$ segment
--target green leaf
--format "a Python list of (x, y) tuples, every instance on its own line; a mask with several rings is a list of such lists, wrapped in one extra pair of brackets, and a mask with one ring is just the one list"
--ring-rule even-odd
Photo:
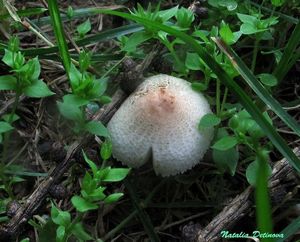
[(11, 126), (8, 122), (0, 121), (0, 134), (3, 133), (10, 131), (14, 129), (15, 128)]
[(85, 72), (88, 68), (91, 63), (91, 56), (92, 56), (91, 52), (87, 51), (80, 51), (79, 56), (79, 65), (80, 69), (79, 67), (81, 73)]
[(88, 198), (88, 195), (94, 191), (96, 189), (97, 185), (97, 181), (91, 176), (89, 172), (86, 172), (82, 180), (82, 184), (81, 188), (82, 190), (81, 192), (84, 198)]
[(14, 59), (13, 52), (9, 50), (5, 49), (5, 51), (4, 49), (5, 53), (2, 59), (3, 62), (7, 65), (12, 68), (14, 67)]
[(30, 239), (28, 238), (24, 238), (26, 239), (23, 239), (19, 242), (30, 242)]
[(83, 98), (73, 94), (68, 94), (63, 96), (63, 102), (69, 105), (73, 105), (79, 107), (86, 105), (90, 102), (89, 101)]
[(64, 226), (59, 226), (56, 231), (56, 242), (62, 242), (64, 241), (65, 233), (66, 233), (65, 228)]
[(48, 86), (41, 80), (37, 80), (29, 86), (25, 87), (23, 90), (24, 94), (29, 97), (38, 98), (54, 95), (55, 93), (49, 90)]
[(214, 162), (215, 162), (218, 168), (222, 171), (228, 171), (232, 177), (233, 176), (234, 176), (239, 158), (239, 153), (236, 149), (235, 147), (222, 151), (216, 149), (213, 149), (212, 153)]
[(72, 62), (70, 65), (69, 77), (71, 85), (73, 91), (78, 87), (80, 83), (82, 78), (82, 74), (79, 71)]
[(61, 114), (67, 119), (74, 121), (80, 122), (84, 122), (84, 117), (83, 113), (80, 108), (72, 103), (58, 102), (57, 101), (58, 108)]
[(102, 104), (107, 104), (111, 102), (112, 100), (112, 98), (108, 96), (102, 96), (99, 98), (99, 102)]
[(17, 80), (14, 76), (10, 75), (4, 75), (0, 76), (0, 90), (16, 90), (17, 88)]
[(91, 201), (101, 201), (105, 199), (106, 195), (104, 194), (104, 190), (107, 188), (103, 187), (99, 186), (101, 187), (99, 187), (92, 192), (93, 193), (88, 194), (88, 199)]
[(122, 193), (113, 193), (115, 194), (111, 194), (104, 199), (104, 201), (106, 204), (110, 204), (118, 201), (124, 194)]
[(105, 137), (109, 137), (110, 135), (106, 127), (99, 121), (89, 121), (89, 122), (85, 124), (84, 129), (90, 133), (96, 135)]
[(95, 176), (98, 170), (98, 168), (96, 164), (91, 160), (87, 157), (84, 151), (82, 151), (85, 162), (88, 163), (88, 164), (92, 170), (92, 171), (94, 175)]
[(80, 212), (85, 212), (90, 210), (94, 210), (98, 208), (98, 206), (97, 205), (90, 202), (86, 200), (79, 196), (73, 196), (71, 200), (71, 201), (73, 205), (76, 209), (77, 210)]
[(191, 84), (191, 86), (193, 90), (201, 93), (206, 90), (207, 90), (208, 87), (207, 84), (204, 83), (194, 82)]
[[(9, 123), (9, 122), (11, 115), (12, 114), (8, 113), (2, 116), (3, 121), (4, 120)], [(20, 118), (17, 114), (13, 114), (12, 121), (10, 122), (15, 122), (15, 121), (20, 119)]]
[(174, 7), (169, 9), (159, 11), (159, 15), (163, 22), (165, 22), (169, 20), (170, 19), (175, 16), (178, 10), (178, 5)]
[(186, 56), (185, 64), (187, 68), (189, 68), (191, 70), (201, 70), (203, 69), (203, 65), (201, 64), (199, 55), (196, 53), (192, 53), (188, 52)]
[(128, 52), (132, 52), (136, 51), (137, 46), (148, 40), (152, 37), (152, 34), (148, 32), (142, 31), (143, 32), (138, 32), (131, 35), (127, 40), (122, 50)]
[(106, 167), (104, 168), (103, 168), (97, 171), (97, 174), (95, 178), (98, 180), (102, 181), (103, 177), (105, 177), (107, 173), (108, 173), (111, 168), (112, 167)]
[(31, 66), (32, 66), (33, 71), (30, 76), (30, 79), (33, 81), (37, 81), (40, 75), (41, 68), (40, 65), (38, 58), (39, 57), (36, 57), (32, 59), (27, 62), (28, 65)]
[(118, 182), (124, 179), (128, 174), (130, 170), (131, 169), (125, 168), (111, 168), (107, 173), (102, 179), (102, 181), (107, 182)]
[(104, 143), (102, 143), (100, 152), (101, 156), (101, 157), (103, 160), (107, 160), (111, 157), (112, 151), (112, 141), (111, 143), (110, 139), (106, 139)]
[(91, 29), (91, 24), (89, 19), (86, 20), (86, 21), (79, 25), (78, 25), (76, 29), (80, 36), (80, 37), (84, 37)]
[(74, 15), (74, 11), (72, 7), (73, 6), (68, 6), (67, 11), (67, 17), (70, 19), (72, 19)]
[(103, 95), (107, 88), (107, 86), (108, 78), (100, 78), (102, 79), (98, 79), (94, 81), (94, 85), (93, 89), (94, 95), (97, 99), (98, 98)]
[(205, 115), (201, 118), (198, 128), (201, 130), (208, 128), (213, 127), (219, 124), (220, 124), (221, 120), (221, 119), (214, 114), (212, 113), (210, 113)]
[(177, 25), (183, 28), (188, 28), (194, 20), (194, 15), (192, 11), (183, 7), (181, 7), (176, 13)]
[(52, 203), (51, 212), (51, 218), (54, 223), (58, 225), (60, 225), (66, 227), (70, 225), (71, 221), (71, 216), (69, 212), (60, 210)]
[(278, 80), (277, 79), (274, 75), (266, 73), (262, 73), (256, 76), (258, 77), (258, 78), (264, 85), (272, 87), (277, 85), (278, 84)]
[[(215, 163), (219, 170), (223, 173), (223, 172), (228, 171), (232, 176), (235, 174), (237, 163), (239, 159), (239, 153), (235, 147), (234, 147), (224, 151), (213, 149), (212, 152), (213, 159)], [(217, 132), (216, 139), (220, 139), (229, 135), (225, 128), (219, 128)]]
[(249, 35), (254, 34), (262, 31), (260, 30), (254, 25), (250, 23), (243, 23), (240, 28), (241, 33), (246, 34), (244, 35)]
[(80, 222), (78, 223), (76, 223), (73, 227), (71, 233), (77, 238), (84, 241), (91, 240), (95, 241), (94, 240), (93, 237), (92, 237), (87, 233), (83, 227), (82, 223)]
[[(255, 186), (256, 184), (258, 173), (259, 165), (257, 160), (255, 160), (249, 164), (246, 170), (246, 176), (247, 180), (250, 185)], [(268, 165), (268, 171), (269, 177), (272, 173), (272, 170), (269, 164)]]
[(226, 136), (216, 141), (212, 147), (212, 148), (218, 150), (223, 151), (233, 148), (236, 144), (237, 146), (238, 141), (237, 141), (236, 137), (230, 136)]
[(246, 23), (251, 24), (255, 26), (258, 21), (257, 17), (250, 15), (243, 14), (237, 13), (238, 18), (244, 23)]
[(234, 43), (235, 43), (235, 37), (228, 24), (226, 24), (223, 20), (221, 23), (221, 27), (219, 32), (221, 37), (225, 42), (226, 43), (230, 45)]

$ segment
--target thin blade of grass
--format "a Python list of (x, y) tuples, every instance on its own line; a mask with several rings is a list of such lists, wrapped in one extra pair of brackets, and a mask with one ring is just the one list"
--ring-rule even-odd
[(93, 35), (77, 41), (76, 42), (78, 46), (82, 46), (93, 43), (101, 41), (104, 41), (119, 37), (125, 35), (143, 30), (144, 28), (141, 26), (137, 24), (131, 24), (129, 25), (120, 27), (101, 32), (101, 33)]
[[(23, 17), (28, 17), (38, 15), (43, 13), (47, 11), (49, 9), (44, 8), (40, 8), (39, 7), (35, 8), (29, 8), (22, 10), (17, 10), (17, 12), (18, 16)], [(11, 16), (8, 14), (4, 14), (0, 16), (0, 20), (4, 20), (9, 17)]]
[(206, 50), (206, 49), (201, 46), (190, 36), (171, 27), (161, 24), (157, 22), (146, 19), (128, 14), (116, 11), (105, 10), (101, 12), (104, 13), (119, 16), (127, 19), (132, 20), (157, 30), (158, 31), (164, 31), (181, 39), (182, 40), (198, 53), (198, 54), (206, 63), (209, 67), (228, 88), (238, 99), (245, 108), (257, 123), (264, 131), (274, 145), (279, 151), (291, 164), (299, 173), (300, 171), (300, 161), (290, 148), (282, 138), (273, 127), (266, 119), (258, 108), (253, 102), (250, 98), (236, 82), (231, 78)]
[(70, 61), (70, 57), (66, 40), (63, 29), (57, 2), (56, 0), (49, 0), (48, 3), (49, 11), (51, 18), (52, 24), (57, 42), (58, 44), (59, 51), (62, 59), (63, 64), (67, 74), (69, 73), (71, 60)]
[(234, 51), (220, 39), (213, 38), (214, 42), (216, 43), (223, 53), (225, 53), (231, 62), (234, 67), (244, 79), (246, 82), (258, 96), (278, 117), (299, 136), (300, 136), (300, 126), (293, 117), (290, 116), (282, 107), (277, 100), (272, 97), (270, 93), (266, 90), (264, 86), (259, 82), (255, 76), (246, 65)]
[(17, 171), (5, 170), (6, 175), (7, 174), (14, 175), (24, 176), (37, 177), (45, 177), (49, 174), (47, 173), (32, 172), (28, 171)]
[[(272, 217), (270, 201), (268, 191), (268, 170), (267, 161), (265, 160), (263, 155), (258, 152), (257, 157), (259, 166), (258, 167), (258, 171), (257, 180), (255, 188), (256, 213), (257, 222), (258, 230), (262, 233), (267, 233), (272, 234)], [(274, 240), (271, 238), (261, 238), (261, 242), (267, 241), (271, 242)]]
[(299, 232), (300, 226), (300, 217), (299, 217), (295, 219), (278, 234), (283, 234), (284, 236), (285, 237), (276, 240), (276, 242), (283, 242), (287, 240), (287, 238), (291, 236), (292, 235), (294, 235), (298, 230)]
[[(91, 36), (83, 38), (83, 39), (76, 41), (77, 46), (81, 47), (82, 46), (89, 44), (106, 41), (129, 34), (133, 33), (138, 32), (144, 29), (144, 27), (138, 24), (132, 24), (124, 26), (113, 29), (107, 30)], [(56, 45), (55, 47), (43, 48), (35, 48), (21, 49), (22, 53), (26, 56), (34, 56), (38, 55), (41, 56), (43, 55), (56, 53), (58, 51), (58, 47)], [(4, 43), (0, 43), (0, 54), (2, 55), (4, 54), (4, 50), (8, 46)]]
[[(74, 9), (73, 12), (72, 18), (70, 19), (65, 12), (66, 12), (66, 10), (62, 10), (60, 14), (62, 22), (67, 21), (68, 21), (80, 18), (87, 17), (99, 14), (96, 10), (101, 9), (109, 9), (114, 10), (124, 8), (126, 7), (122, 5), (113, 5), (106, 7), (104, 6), (100, 8), (84, 8)], [(51, 21), (49, 16), (46, 16), (41, 18), (33, 20), (32, 21), (39, 26), (44, 26), (42, 25), (50, 24), (50, 20)]]
[[(125, 56), (121, 54), (94, 54), (93, 56), (92, 54), (91, 61), (93, 62), (97, 62), (110, 61), (119, 60), (123, 58)], [(46, 59), (59, 61), (60, 60), (59, 57), (55, 54), (51, 54), (49, 55), (40, 55), (39, 58), (42, 59)], [(77, 54), (70, 54), (71, 58), (77, 61), (79, 61), (79, 55)]]
[(294, 55), (299, 55), (296, 53), (294, 54), (295, 49), (296, 49), (300, 42), (300, 22), (298, 22), (298, 23), (295, 27), (287, 43), (282, 56), (280, 60), (273, 73), (273, 76), (274, 74), (280, 83), (284, 77), (290, 69), (296, 62), (299, 58), (293, 58)]

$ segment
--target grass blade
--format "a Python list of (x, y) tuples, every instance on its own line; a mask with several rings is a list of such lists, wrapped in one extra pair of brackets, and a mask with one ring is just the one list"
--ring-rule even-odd
[[(40, 8), (39, 7), (35, 8), (30, 8), (22, 10), (17, 10), (17, 12), (18, 16), (23, 17), (28, 17), (38, 15), (43, 13), (47, 11), (49, 9), (44, 8)], [(11, 16), (8, 14), (4, 14), (0, 16), (0, 20), (4, 20), (9, 17)]]
[[(91, 61), (93, 62), (97, 62), (112, 61), (119, 60), (123, 58), (125, 56), (121, 54), (94, 54), (93, 56), (92, 54)], [(46, 59), (59, 61), (59, 59), (58, 55), (54, 54), (50, 54), (48, 55), (44, 55), (38, 56), (42, 59)], [(79, 54), (70, 54), (71, 58), (77, 61), (79, 61)]]
[(232, 80), (229, 76), (223, 69), (206, 50), (206, 49), (201, 46), (190, 36), (171, 27), (161, 24), (157, 22), (146, 19), (128, 14), (116, 11), (105, 10), (101, 12), (122, 17), (127, 19), (136, 21), (137, 22), (150, 27), (154, 29), (164, 31), (181, 39), (199, 54), (199, 55), (206, 63), (210, 68), (218, 77), (239, 100), (244, 107), (258, 124), (266, 133), (269, 138), (274, 145), (279, 151), (291, 164), (299, 173), (300, 171), (300, 161), (282, 138), (273, 127), (266, 119), (258, 108), (249, 97), (237, 83)]
[(49, 0), (48, 3), (49, 10), (53, 27), (59, 50), (66, 73), (69, 73), (70, 65), (70, 56), (68, 51), (68, 47), (66, 42), (66, 38), (65, 38), (59, 11), (57, 1), (55, 0)]
[[(61, 20), (64, 21), (68, 21), (80, 18), (87, 17), (99, 14), (97, 11), (99, 9), (109, 9), (114, 10), (124, 8), (126, 8), (122, 5), (113, 5), (113, 6), (97, 8), (84, 8), (74, 9), (72, 19), (68, 18), (67, 14), (63, 13), (60, 14)], [(38, 19), (32, 20), (36, 25), (41, 26), (48, 24), (50, 24), (51, 20), (49, 16), (45, 16)], [(62, 10), (62, 12), (66, 12), (66, 10)]]
[(291, 236), (292, 235), (294, 235), (298, 230), (299, 232), (300, 226), (300, 217), (299, 217), (295, 219), (292, 222), (279, 233), (284, 235), (284, 238), (277, 239), (276, 242), (283, 242), (287, 240), (287, 238)]
[(246, 82), (264, 103), (279, 117), (284, 121), (286, 125), (290, 127), (294, 132), (300, 136), (300, 126), (293, 117), (290, 116), (282, 107), (277, 100), (273, 98), (270, 94), (258, 80), (255, 76), (246, 65), (240, 58), (232, 49), (232, 48), (225, 44), (222, 40), (213, 38), (214, 41), (218, 46), (227, 56), (230, 60), (232, 64), (239, 73), (244, 79)]
[[(109, 30), (101, 32), (92, 36), (87, 37), (83, 39), (76, 41), (77, 46), (81, 47), (82, 46), (99, 42), (106, 41), (122, 36), (140, 31), (144, 29), (141, 25), (137, 24), (130, 24), (128, 25)], [(58, 47), (56, 45), (55, 47), (43, 48), (32, 48), (24, 49), (20, 50), (26, 55), (24, 56), (34, 56), (39, 55), (39, 56), (43, 55), (56, 53), (58, 51)], [(4, 53), (4, 49), (8, 47), (7, 46), (6, 44), (0, 42), (0, 54), (3, 55)]]
[[(272, 234), (272, 215), (269, 195), (268, 192), (268, 169), (267, 162), (263, 155), (261, 151), (259, 151), (257, 155), (258, 163), (259, 164), (258, 169), (258, 173), (257, 180), (255, 188), (256, 213), (258, 231), (262, 232), (263, 233), (268, 233)], [(271, 242), (274, 240), (270, 238), (262, 238), (261, 240), (262, 242), (267, 241)]]
[(78, 46), (82, 46), (93, 43), (101, 41), (111, 40), (110, 39), (118, 37), (132, 33), (140, 31), (145, 28), (137, 24), (131, 24), (129, 25), (120, 27), (113, 29), (108, 30), (92, 36), (87, 37), (81, 40), (76, 41), (76, 42)]
[[(282, 56), (280, 60), (273, 73), (277, 78), (279, 82), (282, 81), (282, 80), (289, 70), (298, 59), (299, 58), (293, 58), (294, 55), (297, 55), (297, 53), (293, 54), (300, 42), (300, 22), (298, 22), (285, 48)], [(292, 63), (289, 62), (293, 61), (292, 62)]]

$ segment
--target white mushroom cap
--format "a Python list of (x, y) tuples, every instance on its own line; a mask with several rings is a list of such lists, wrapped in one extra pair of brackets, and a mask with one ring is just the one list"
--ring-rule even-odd
[(113, 156), (118, 160), (130, 167), (139, 167), (145, 164), (152, 156), (153, 167), (156, 173), (165, 176), (178, 174), (190, 169), (198, 163), (208, 149), (213, 136), (213, 129), (207, 129), (200, 132), (198, 128), (198, 124), (202, 116), (211, 112), (208, 102), (203, 95), (192, 90), (190, 83), (182, 79), (166, 75), (157, 75), (146, 79), (125, 101), (114, 115), (108, 124), (108, 128), (111, 134), (113, 149)]

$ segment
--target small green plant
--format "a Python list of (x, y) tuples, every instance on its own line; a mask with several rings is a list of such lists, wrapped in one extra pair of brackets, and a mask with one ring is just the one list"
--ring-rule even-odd
[[(60, 209), (52, 202), (51, 213), (51, 219), (56, 228), (56, 242), (62, 242), (68, 241), (73, 236), (81, 241), (91, 240), (95, 241), (95, 238), (85, 230), (82, 223), (85, 214), (91, 211), (98, 209), (100, 206), (117, 202), (123, 195), (123, 193), (112, 193), (108, 195), (105, 191), (109, 183), (122, 181), (129, 173), (130, 169), (126, 168), (114, 168), (105, 165), (106, 161), (111, 157), (111, 141), (107, 140), (102, 144), (100, 153), (103, 161), (101, 167), (99, 167), (83, 153), (84, 159), (91, 169), (91, 172), (87, 171), (84, 176), (81, 182), (81, 186), (80, 195), (75, 195), (71, 198), (71, 202), (76, 211), (76, 214), (73, 219), (71, 213), (67, 211), (63, 211)], [(47, 225), (42, 226), (36, 225), (42, 233), (46, 233)], [(51, 221), (47, 222), (51, 224)]]
[[(174, 69), (182, 73), (186, 73), (186, 70), (184, 64), (181, 60), (180, 55), (183, 53), (177, 53), (174, 48), (176, 44), (184, 44), (179, 38), (168, 38), (168, 34), (163, 31), (157, 31), (149, 26), (145, 26), (145, 30), (131, 35), (129, 38), (125, 37), (122, 37), (121, 42), (121, 50), (125, 51), (129, 55), (134, 52), (137, 48), (137, 46), (151, 39), (156, 39), (166, 46), (170, 53), (170, 57), (169, 55), (165, 56), (174, 64)], [(194, 16), (192, 12), (184, 7), (180, 8), (177, 6), (167, 10), (159, 10), (160, 6), (158, 4), (154, 11), (152, 11), (151, 4), (149, 4), (147, 9), (143, 9), (139, 3), (137, 9), (132, 12), (132, 15), (145, 18), (154, 21), (158, 22), (165, 25), (170, 25), (181, 31), (185, 32), (188, 31), (191, 25), (194, 20)]]
[(19, 52), (19, 40), (13, 36), (9, 43), (8, 49), (5, 49), (5, 53), (2, 60), (6, 65), (10, 67), (13, 74), (1, 76), (0, 83), (0, 90), (11, 90), (15, 91), (16, 95), (16, 104), (21, 94), (23, 94), (29, 97), (38, 98), (49, 96), (55, 94), (50, 91), (46, 84), (39, 78), (40, 74), (40, 64), (37, 57), (33, 59), (26, 61), (24, 56), (20, 50)]
[(273, 31), (272, 26), (278, 23), (278, 17), (273, 16), (263, 19), (263, 15), (259, 13), (253, 13), (250, 15), (245, 14), (237, 13), (237, 16), (242, 23), (240, 27), (240, 31), (245, 35), (254, 35), (255, 40), (253, 53), (252, 58), (251, 69), (253, 73), (256, 65), (256, 61), (258, 52), (258, 47), (261, 40), (268, 40), (272, 39), (272, 33)]
[(85, 112), (86, 108), (90, 103), (95, 101), (103, 103), (106, 103), (110, 101), (110, 98), (104, 95), (103, 95), (107, 87), (107, 78), (96, 79), (96, 77), (87, 71), (90, 64), (91, 57), (90, 53), (84, 51), (80, 53), (79, 60), (79, 70), (74, 66), (76, 65), (71, 64), (69, 74), (72, 93), (63, 96), (63, 102), (57, 102), (60, 113), (67, 119), (72, 121), (74, 125), (72, 129), (76, 134), (80, 134), (83, 132), (88, 132), (97, 135), (105, 137), (109, 137), (109, 134), (105, 127), (101, 122), (93, 121), (87, 121), (85, 116)]
[[(246, 111), (242, 109), (238, 112), (233, 113), (230, 111), (232, 115), (228, 122), (228, 128), (223, 127), (218, 129), (214, 144), (212, 145), (213, 153), (213, 157), (216, 164), (222, 171), (229, 171), (231, 175), (234, 175), (239, 157), (238, 147), (243, 146), (248, 149), (243, 151), (247, 153), (247, 162), (253, 161), (249, 165), (246, 174), (247, 180), (251, 185), (255, 185), (256, 175), (254, 168), (257, 167), (258, 152), (262, 151), (264, 154), (265, 161), (267, 161), (267, 154), (273, 149), (271, 143), (262, 145), (261, 140), (266, 136), (262, 129), (257, 124)], [(203, 124), (213, 125), (217, 125), (221, 122), (217, 118), (212, 116), (213, 117), (203, 117), (200, 122), (199, 126), (203, 128), (207, 126)], [(266, 112), (264, 112), (264, 116), (271, 122), (271, 120)], [(268, 169), (271, 169), (268, 164)]]
[(19, 99), (22, 94), (28, 97), (37, 98), (46, 97), (54, 94), (40, 78), (39, 79), (41, 67), (37, 57), (26, 61), (26, 60), (23, 54), (19, 49), (19, 39), (16, 37), (12, 37), (9, 42), (2, 60), (5, 64), (11, 68), (11, 75), (4, 75), (0, 76), (0, 91), (4, 90), (15, 91), (15, 98), (12, 110), (9, 114), (5, 114), (0, 122), (0, 143), (3, 143), (3, 148), (0, 165), (0, 179), (3, 184), (0, 188), (5, 190), (12, 199), (13, 195), (11, 186), (14, 182), (13, 181), (17, 179), (8, 178), (5, 173), (7, 167), (6, 165), (10, 134), (13, 129), (12, 123), (18, 120), (19, 118), (16, 112), (19, 103)]

